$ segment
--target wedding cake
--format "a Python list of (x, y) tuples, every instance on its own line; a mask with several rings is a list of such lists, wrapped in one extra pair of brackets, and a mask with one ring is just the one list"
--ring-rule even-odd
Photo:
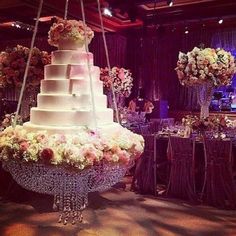
[(113, 121), (113, 110), (107, 107), (107, 98), (103, 93), (103, 85), (99, 78), (100, 74), (99, 68), (93, 65), (93, 55), (85, 50), (85, 33), (87, 37), (89, 43), (93, 37), (93, 31), (80, 21), (68, 20), (60, 20), (54, 23), (49, 32), (49, 43), (59, 49), (51, 53), (51, 63), (45, 66), (44, 78), (41, 82), (41, 90), (37, 97), (37, 107), (31, 108), (30, 121), (22, 125), (10, 126), (4, 129), (0, 134), (0, 161), (9, 162), (13, 160), (20, 161), (31, 164), (36, 162), (75, 168), (81, 170), (88, 168), (99, 163), (116, 163), (127, 164), (134, 159), (140, 156), (143, 151), (144, 145), (143, 137), (132, 132)]
[[(41, 90), (37, 97), (37, 107), (31, 108), (30, 117), (30, 121), (24, 124), (24, 127), (28, 130), (32, 131), (41, 130), (46, 130), (50, 133), (69, 133), (78, 132), (78, 130), (82, 125), (91, 128), (95, 128), (95, 119), (99, 128), (113, 128), (118, 124), (113, 122), (113, 110), (107, 107), (107, 98), (103, 93), (103, 84), (100, 80), (100, 67), (94, 66), (92, 53), (86, 53), (84, 44), (78, 43), (75, 40), (65, 39), (60, 41), (57, 44), (59, 50), (52, 52), (51, 57), (51, 64), (45, 66), (44, 78), (41, 82)], [(93, 92), (94, 96), (95, 110), (93, 110), (90, 83), (90, 76), (91, 74)], [(93, 35), (91, 31), (88, 38), (90, 42)], [(54, 30), (54, 36), (56, 30), (61, 31), (58, 29)]]

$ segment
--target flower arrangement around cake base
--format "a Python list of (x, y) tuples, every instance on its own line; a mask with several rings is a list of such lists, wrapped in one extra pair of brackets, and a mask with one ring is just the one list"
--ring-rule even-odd
[(59, 134), (49, 135), (46, 131), (28, 132), (21, 126), (16, 126), (15, 129), (10, 126), (3, 131), (0, 135), (0, 160), (5, 162), (13, 160), (18, 160), (24, 162), (33, 163), (37, 162), (42, 163), (62, 166), (79, 170), (83, 170), (97, 164), (104, 162), (114, 164), (127, 164), (131, 161), (140, 156), (143, 151), (144, 145), (144, 141), (142, 136), (133, 133), (125, 128), (121, 127), (112, 132), (107, 133), (105, 132), (96, 131), (86, 128), (81, 128), (76, 135)]

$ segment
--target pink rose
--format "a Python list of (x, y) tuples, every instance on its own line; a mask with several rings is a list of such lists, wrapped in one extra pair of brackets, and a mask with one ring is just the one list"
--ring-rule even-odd
[(46, 143), (44, 142), (48, 140), (47, 139), (45, 135), (43, 134), (39, 134), (36, 138), (36, 140), (40, 143)]
[(56, 141), (57, 146), (58, 145), (64, 143), (66, 143), (66, 136), (64, 135), (60, 135), (58, 139)]
[(129, 156), (126, 151), (122, 150), (123, 151), (119, 151), (117, 154), (119, 158), (119, 160), (123, 163), (127, 164), (129, 161)]
[(36, 56), (32, 56), (31, 59), (31, 63), (30, 61), (31, 65), (37, 65), (38, 63), (38, 58)]
[(104, 159), (108, 161), (108, 162), (112, 161), (112, 153), (110, 152), (104, 152)]
[(64, 27), (63, 23), (58, 23), (60, 24), (56, 25), (55, 30), (59, 32), (63, 32), (64, 28)]
[(65, 31), (66, 31), (70, 32), (72, 29), (72, 25), (69, 23), (68, 22), (65, 26)]
[(48, 148), (44, 148), (41, 152), (40, 154), (40, 158), (47, 163), (50, 163), (53, 158), (54, 154), (52, 149)]
[(89, 149), (91, 148), (87, 149), (84, 149), (81, 153), (81, 155), (85, 157), (87, 162), (90, 164), (92, 164), (96, 161), (97, 157), (95, 151), (94, 153), (93, 149)]
[(26, 141), (24, 141), (20, 143), (20, 148), (22, 151), (26, 151), (28, 149), (29, 145)]
[(122, 80), (126, 79), (125, 78), (124, 70), (121, 69), (118, 75), (118, 77)]
[(15, 69), (19, 66), (18, 65), (17, 61), (14, 61), (11, 63), (11, 67)]
[(50, 63), (50, 58), (46, 57), (42, 57), (41, 60), (44, 66), (45, 65), (46, 65)]

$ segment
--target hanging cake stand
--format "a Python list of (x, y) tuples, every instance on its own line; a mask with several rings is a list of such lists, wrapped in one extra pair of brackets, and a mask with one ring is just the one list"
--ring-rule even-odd
[[(100, 161), (100, 163), (88, 167), (83, 170), (79, 170), (73, 167), (62, 165), (45, 164), (41, 162), (36, 162), (24, 161), (20, 152), (15, 152), (16, 150), (12, 146), (12, 149), (7, 146), (2, 159), (3, 168), (10, 173), (15, 181), (24, 188), (35, 192), (52, 195), (54, 196), (54, 208), (60, 211), (59, 222), (66, 224), (70, 222), (73, 224), (77, 222), (82, 222), (82, 212), (88, 204), (88, 192), (105, 191), (120, 180), (125, 174), (128, 168), (129, 168), (133, 165), (134, 161), (132, 161), (134, 157), (131, 153), (129, 163), (125, 164), (119, 163), (121, 162), (111, 163)], [(40, 15), (42, 8), (43, 0), (40, 0), (40, 5), (39, 7), (30, 49), (24, 76), (20, 95), (15, 118), (19, 114), (19, 112), (29, 67)], [(93, 112), (95, 127), (97, 127), (96, 120), (95, 104), (92, 86), (92, 78), (90, 65), (88, 60), (87, 64), (88, 66)], [(85, 22), (83, 0), (80, 0), (83, 19), (83, 24), (85, 27)], [(99, 14), (101, 21), (102, 31), (105, 32), (102, 23), (102, 15), (99, 0), (98, 1)], [(85, 37), (86, 54), (88, 52), (88, 46), (87, 37)], [(67, 15), (68, 0), (66, 0), (65, 15), (65, 20)], [(114, 97), (114, 101), (116, 113), (117, 115), (118, 113), (115, 96)], [(13, 126), (15, 130), (16, 122), (16, 118)], [(6, 159), (7, 153), (11, 158)], [(107, 55), (108, 65), (110, 65), (109, 60)], [(6, 142), (9, 141), (7, 136)]]
[(59, 221), (66, 225), (69, 221), (73, 224), (77, 222), (82, 222), (82, 212), (88, 204), (88, 192), (104, 191), (110, 188), (111, 186), (120, 181), (125, 174), (128, 168), (132, 167), (132, 161), (127, 165), (102, 163), (80, 172), (71, 169), (39, 163), (27, 163), (11, 160), (13, 161), (3, 162), (3, 168), (10, 173), (15, 181), (24, 188), (34, 192), (52, 195), (54, 196), (54, 209), (60, 212)]

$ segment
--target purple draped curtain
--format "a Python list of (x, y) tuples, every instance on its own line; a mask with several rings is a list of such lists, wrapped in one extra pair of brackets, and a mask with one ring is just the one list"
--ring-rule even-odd
[[(180, 85), (175, 70), (179, 51), (186, 52), (192, 50), (194, 46), (199, 46), (200, 43), (204, 43), (206, 47), (221, 47), (232, 52), (236, 57), (236, 30), (232, 28), (211, 28), (203, 27), (200, 29), (191, 29), (188, 35), (180, 30), (173, 31), (162, 28), (148, 32), (133, 31), (126, 34), (125, 36), (117, 33), (107, 33), (106, 36), (111, 66), (118, 66), (130, 69), (133, 75), (134, 81), (134, 85), (131, 97), (137, 96), (139, 88), (142, 87), (147, 97), (153, 100), (159, 100), (157, 99), (167, 100), (171, 110), (195, 110), (199, 108), (197, 101), (196, 92), (194, 88), (187, 88)], [(90, 45), (90, 50), (94, 55), (95, 65), (102, 67), (107, 66), (103, 42), (102, 35), (98, 33)], [(0, 50), (4, 50), (8, 46), (12, 47), (18, 44), (29, 47), (31, 39), (16, 39), (9, 41), (0, 41)], [(47, 37), (37, 37), (35, 46), (42, 50), (51, 51), (56, 49), (48, 45), (47, 41)]]
[[(24, 39), (17, 39), (4, 41), (0, 41), (0, 51), (7, 49), (5, 48), (8, 47), (15, 47), (16, 45), (20, 45), (28, 47), (30, 47), (31, 39), (32, 38), (26, 38)], [(49, 45), (47, 41), (47, 37), (37, 37), (35, 41), (35, 46), (41, 50), (44, 50), (49, 52), (53, 50), (55, 50), (55, 48)]]
[[(126, 67), (126, 49), (127, 41), (126, 37), (123, 36), (118, 34), (106, 34), (107, 44), (111, 66), (118, 66), (127, 68)], [(101, 34), (96, 34), (92, 42), (89, 46), (89, 50), (94, 54), (94, 64), (100, 67), (106, 67), (107, 63), (105, 55), (105, 51), (102, 36)], [(30, 47), (31, 39), (29, 38), (25, 38), (27, 39), (18, 39), (7, 41), (0, 41), (0, 51), (5, 50), (7, 46), (8, 47), (13, 47), (17, 45), (18, 44), (23, 46)], [(35, 42), (35, 46), (39, 48), (41, 50), (45, 50), (49, 52), (50, 52), (57, 49), (56, 48), (49, 45), (47, 41), (47, 37), (37, 37)]]
[(200, 29), (190, 30), (189, 34), (184, 34), (184, 31), (177, 30), (173, 32), (170, 30), (168, 31), (163, 29), (149, 35), (147, 33), (139, 34), (133, 34), (128, 37), (127, 58), (127, 64), (134, 74), (135, 84), (133, 94), (136, 95), (139, 87), (143, 88), (147, 97), (153, 100), (161, 99), (168, 101), (171, 110), (196, 110), (200, 108), (197, 102), (196, 90), (193, 88), (189, 88), (181, 86), (177, 78), (175, 69), (179, 51), (187, 52), (202, 43), (207, 47), (222, 47), (227, 50), (231, 51), (235, 56), (236, 52), (236, 29), (216, 29), (203, 27)]
[[(113, 33), (109, 34), (107, 32), (106, 37), (108, 51), (110, 62), (111, 67), (115, 66), (122, 67), (129, 69), (126, 66), (126, 62), (125, 60), (126, 56), (127, 42), (127, 38), (124, 36), (117, 34)], [(96, 66), (103, 67), (107, 67), (107, 63), (105, 53), (104, 44), (103, 39), (101, 34), (96, 34), (94, 38), (89, 47), (90, 51), (94, 54), (94, 63)]]

